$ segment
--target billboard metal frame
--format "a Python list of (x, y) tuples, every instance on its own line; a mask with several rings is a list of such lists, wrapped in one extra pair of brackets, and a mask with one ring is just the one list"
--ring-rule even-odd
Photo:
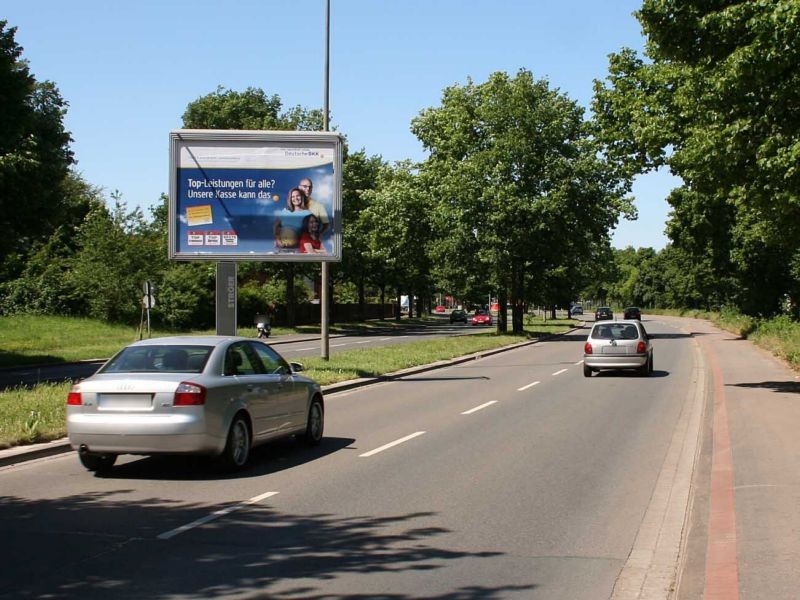
[[(342, 137), (336, 132), (177, 129), (170, 132), (170, 180), (168, 210), (168, 255), (170, 260), (207, 261), (339, 262), (342, 254)], [(317, 221), (329, 219), (328, 227), (322, 236), (321, 253), (304, 253), (275, 231), (286, 231), (294, 236), (300, 235), (289, 227), (272, 229), (281, 214), (299, 218), (286, 212), (287, 194), (299, 185), (299, 180), (318, 177), (320, 172), (325, 184), (321, 194), (314, 198), (317, 208)], [(297, 210), (298, 215), (309, 213)]]

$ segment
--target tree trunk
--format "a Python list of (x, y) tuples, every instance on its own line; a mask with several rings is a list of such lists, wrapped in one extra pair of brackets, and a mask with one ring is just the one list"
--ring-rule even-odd
[(380, 301), (381, 305), (380, 314), (380, 320), (382, 321), (384, 320), (384, 316), (385, 294), (385, 286), (381, 285), (380, 290)]
[(293, 328), (296, 324), (296, 303), (294, 283), (295, 267), (294, 263), (288, 263), (286, 266), (286, 303), (287, 325)]
[(512, 333), (521, 335), (524, 331), (523, 314), (524, 307), (523, 302), (524, 278), (524, 270), (517, 266), (512, 273)]
[(364, 278), (362, 275), (359, 279), (358, 288), (358, 322), (364, 322), (365, 306), (366, 303), (365, 298), (365, 285)]
[[(507, 315), (507, 310), (508, 302), (507, 291), (505, 287), (501, 287), (498, 291), (498, 302), (499, 306), (498, 309), (497, 322), (498, 324), (497, 329), (498, 333), (506, 334), (508, 330)], [(489, 308), (491, 309), (491, 304)]]

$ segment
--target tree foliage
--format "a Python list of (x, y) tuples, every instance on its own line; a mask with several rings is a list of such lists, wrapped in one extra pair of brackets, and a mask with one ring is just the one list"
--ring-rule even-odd
[(72, 183), (75, 177), (70, 172), (73, 156), (69, 146), (71, 138), (62, 125), (67, 106), (53, 83), (36, 81), (22, 55), (23, 49), (15, 41), (16, 28), (7, 26), (7, 22), (0, 19), (0, 229), (8, 234), (0, 237), (0, 282), (12, 280), (20, 274), (29, 255), (48, 240), (58, 228), (75, 226), (90, 208), (83, 196), (74, 194)]
[(427, 250), (430, 239), (429, 203), (427, 194), (421, 185), (419, 178), (410, 162), (405, 161), (392, 165), (383, 165), (378, 174), (376, 188), (362, 192), (368, 204), (360, 213), (357, 226), (365, 244), (361, 250), (362, 259), (368, 264), (378, 266), (378, 271), (373, 274), (374, 283), (383, 288), (390, 286), (399, 294), (404, 292), (411, 297), (426, 298), (430, 296), (430, 258)]
[(114, 208), (110, 210), (104, 206), (95, 207), (78, 230), (77, 242), (78, 248), (71, 262), (68, 280), (74, 300), (86, 303), (86, 316), (108, 321), (134, 323), (139, 321), (143, 282), (159, 280), (166, 267), (166, 255), (163, 237), (149, 225), (139, 208), (129, 210), (116, 193), (112, 198), (114, 202)]
[(430, 191), (430, 214), (437, 236), (433, 249), (442, 277), (458, 285), (470, 285), (460, 272), (466, 269), (478, 274), (501, 298), (499, 329), (504, 329), (504, 297), (510, 291), (515, 333), (521, 330), (524, 303), (538, 298), (552, 303), (569, 301), (577, 290), (571, 282), (583, 262), (608, 245), (609, 232), (621, 214), (633, 215), (631, 204), (624, 197), (629, 185), (610, 165), (600, 158), (583, 117), (583, 110), (573, 101), (523, 69), (514, 77), (494, 72), (484, 84), (455, 85), (444, 90), (441, 106), (424, 110), (412, 123), (412, 128), (431, 155), (422, 166), (424, 179)]
[(705, 261), (718, 292), (736, 302), (746, 312), (774, 313), (787, 293), (797, 301), (800, 283), (791, 265), (800, 263), (800, 104), (800, 3), (796, 0), (714, 0), (646, 0), (637, 15), (647, 37), (646, 62), (627, 49), (611, 57), (608, 84), (597, 83), (594, 106), (607, 152), (629, 173), (644, 171), (665, 164), (685, 182), (668, 197), (673, 210), (668, 232), (673, 244), (698, 261)]

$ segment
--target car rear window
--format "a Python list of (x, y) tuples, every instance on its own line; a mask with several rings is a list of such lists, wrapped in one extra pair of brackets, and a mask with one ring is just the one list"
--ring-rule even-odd
[(594, 339), (604, 339), (608, 340), (617, 339), (624, 339), (633, 340), (639, 338), (639, 332), (635, 325), (631, 324), (605, 324), (596, 326), (593, 330), (591, 336)]
[(102, 368), (97, 372), (106, 373), (135, 373), (158, 372), (179, 372), (198, 373), (202, 372), (212, 350), (212, 346), (178, 345), (153, 345), (151, 346), (134, 346), (126, 348), (116, 355)]

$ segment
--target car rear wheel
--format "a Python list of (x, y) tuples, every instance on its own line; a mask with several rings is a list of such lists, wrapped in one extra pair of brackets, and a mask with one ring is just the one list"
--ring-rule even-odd
[(103, 454), (79, 453), (79, 458), (82, 464), (87, 470), (101, 474), (106, 473), (112, 468), (116, 461), (118, 455), (112, 454)]
[(592, 369), (584, 364), (583, 367), (583, 373), (584, 377), (591, 377), (592, 373)]
[(638, 370), (639, 375), (642, 376), (647, 377), (651, 371), (650, 362), (650, 361), (649, 357), (646, 361)]
[(243, 468), (249, 457), (251, 444), (249, 427), (245, 418), (240, 414), (235, 417), (232, 423), (228, 433), (225, 449), (220, 457), (220, 461), (224, 469), (234, 471)]
[(654, 358), (651, 354), (649, 361), (648, 374), (652, 374), (654, 369)]
[(317, 396), (312, 401), (308, 414), (306, 430), (302, 437), (303, 441), (308, 445), (315, 446), (320, 444), (323, 436), (324, 426), (324, 411), (322, 403)]

